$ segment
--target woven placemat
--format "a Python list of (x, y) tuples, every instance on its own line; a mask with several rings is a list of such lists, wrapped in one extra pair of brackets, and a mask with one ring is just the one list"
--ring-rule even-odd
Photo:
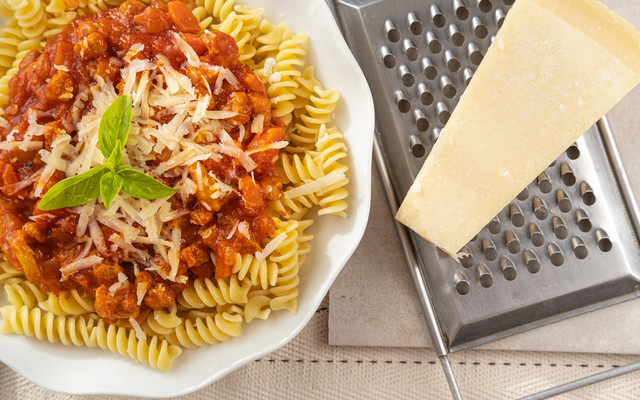
[[(201, 390), (179, 398), (183, 400), (228, 399), (240, 400), (259, 399), (297, 400), (304, 399), (334, 400), (351, 399), (448, 399), (450, 395), (438, 359), (431, 349), (401, 348), (346, 347), (327, 345), (328, 324), (328, 300), (325, 300), (305, 329), (286, 346), (271, 354), (255, 361)], [(464, 351), (450, 357), (464, 397), (468, 399), (509, 399), (539, 391), (545, 388), (637, 360), (633, 356), (528, 352), (484, 351)], [(0, 363), (0, 400), (129, 400), (134, 398), (110, 396), (74, 396), (55, 393), (38, 387)], [(557, 398), (562, 399), (640, 399), (640, 372), (579, 390)]]

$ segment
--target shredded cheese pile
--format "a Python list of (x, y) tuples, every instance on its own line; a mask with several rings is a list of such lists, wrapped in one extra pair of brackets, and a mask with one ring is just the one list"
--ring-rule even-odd
[[(201, 62), (192, 47), (177, 34), (173, 33), (173, 39), (191, 65), (212, 71), (218, 76), (212, 88), (203, 80), (208, 93), (198, 93), (189, 77), (174, 69), (166, 57), (160, 56), (154, 61), (139, 58), (139, 54), (145, 47), (141, 44), (133, 45), (123, 61), (113, 60), (121, 64), (122, 90), (118, 94), (112, 83), (99, 80), (94, 87), (77, 94), (73, 108), (78, 141), (74, 144), (70, 135), (63, 134), (56, 137), (49, 150), (43, 149), (43, 143), (31, 140), (46, 128), (37, 123), (35, 114), (29, 116), (29, 126), (23, 141), (3, 142), (3, 146), (17, 146), (23, 149), (41, 149), (39, 153), (46, 165), (36, 179), (35, 195), (41, 197), (47, 181), (56, 170), (61, 171), (68, 177), (74, 176), (106, 161), (98, 147), (98, 134), (101, 116), (119, 95), (129, 95), (133, 102), (132, 125), (123, 158), (125, 163), (155, 178), (162, 176), (178, 178), (177, 195), (184, 201), (202, 185), (202, 176), (194, 182), (188, 175), (189, 166), (199, 161), (220, 157), (223, 153), (234, 158), (249, 172), (257, 166), (249, 154), (273, 148), (278, 149), (286, 146), (287, 142), (274, 143), (268, 147), (246, 152), (236, 144), (227, 131), (223, 120), (235, 116), (235, 112), (208, 109), (211, 98), (220, 92), (225, 81), (236, 89), (241, 84), (230, 69)], [(185, 283), (186, 276), (177, 276), (181, 241), (181, 229), (169, 229), (169, 222), (189, 212), (172, 209), (168, 199), (145, 200), (123, 195), (115, 198), (108, 210), (94, 201), (74, 209), (79, 216), (76, 235), (95, 245), (100, 255), (107, 256), (109, 251), (124, 250), (134, 262), (158, 273), (164, 278)], [(85, 256), (64, 267), (63, 279), (80, 269), (92, 267), (103, 260), (101, 256)], [(149, 245), (170, 265), (171, 270), (168, 274), (153, 263), (152, 256), (135, 244)], [(222, 197), (234, 192), (233, 188), (211, 174), (216, 179), (214, 196)], [(156, 166), (148, 167), (145, 162), (151, 154), (167, 153), (171, 155)], [(250, 130), (255, 133), (263, 131), (264, 116), (255, 117)], [(165, 125), (151, 118), (159, 111), (173, 116)], [(99, 223), (120, 232), (104, 238)], [(248, 227), (241, 223), (234, 230), (248, 233)], [(81, 111), (89, 104), (91, 111), (83, 115)], [(196, 141), (197, 135), (206, 135), (206, 140)], [(112, 289), (117, 290), (125, 282), (117, 282)]]

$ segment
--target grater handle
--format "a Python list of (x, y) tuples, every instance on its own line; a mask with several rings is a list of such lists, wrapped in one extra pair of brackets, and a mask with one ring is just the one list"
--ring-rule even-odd
[[(435, 351), (440, 361), (452, 395), (455, 400), (463, 400), (453, 372), (451, 365), (447, 356), (449, 352), (437, 319), (425, 277), (417, 259), (407, 229), (397, 221), (393, 220), (395, 225), (408, 268), (415, 286), (419, 301)], [(384, 190), (392, 215), (396, 214), (398, 207), (398, 202), (384, 158), (379, 141), (379, 134), (375, 132), (373, 148), (375, 161), (381, 177)]]

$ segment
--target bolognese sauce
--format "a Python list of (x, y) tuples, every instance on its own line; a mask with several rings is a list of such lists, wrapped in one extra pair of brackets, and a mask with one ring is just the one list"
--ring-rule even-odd
[[(222, 278), (229, 276), (238, 255), (259, 252), (264, 239), (274, 232), (274, 223), (269, 214), (268, 201), (280, 197), (282, 181), (276, 170), (278, 147), (273, 143), (282, 143), (284, 136), (283, 124), (270, 114), (271, 106), (263, 85), (248, 66), (238, 61), (238, 47), (231, 36), (213, 30), (201, 34), (197, 20), (186, 5), (180, 1), (160, 2), (155, 0), (148, 6), (134, 0), (127, 0), (119, 8), (74, 20), (69, 27), (47, 43), (42, 53), (34, 50), (25, 56), (18, 73), (10, 82), (10, 100), (2, 120), (0, 154), (0, 246), (11, 263), (44, 291), (58, 293), (74, 289), (95, 299), (96, 312), (110, 323), (141, 316), (150, 309), (160, 309), (171, 305), (190, 280), (209, 277)], [(171, 232), (179, 232), (178, 266), (171, 266), (165, 254), (149, 243), (112, 243), (123, 234), (115, 228), (98, 222), (90, 226), (106, 242), (101, 245), (86, 235), (76, 235), (83, 216), (75, 208), (41, 211), (37, 203), (50, 187), (66, 177), (65, 172), (57, 169), (43, 177), (42, 172), (46, 165), (57, 162), (51, 157), (61, 135), (70, 135), (70, 145), (78, 145), (77, 120), (93, 110), (89, 88), (111, 84), (121, 94), (126, 84), (122, 71), (126, 64), (137, 59), (162, 64), (188, 78), (196, 94), (207, 99), (206, 109), (223, 113), (219, 123), (241, 153), (251, 161), (252, 167), (231, 152), (217, 152), (215, 157), (201, 157), (178, 173), (170, 168), (154, 177), (172, 188), (188, 177), (195, 183), (193, 191), (181, 196), (175, 195), (167, 200), (174, 217), (165, 222)], [(220, 147), (225, 138), (203, 131), (194, 132), (194, 141), (204, 146)], [(149, 151), (143, 167), (152, 168), (169, 161), (171, 154), (166, 148), (162, 151)], [(153, 124), (169, 126), (175, 116), (163, 109), (149, 114)], [(90, 267), (67, 271), (65, 267), (91, 257), (101, 260)], [(221, 68), (231, 72), (237, 83), (219, 79)], [(160, 79), (152, 83), (163, 90), (169, 82)], [(132, 222), (132, 228), (143, 231), (147, 228), (139, 222)]]

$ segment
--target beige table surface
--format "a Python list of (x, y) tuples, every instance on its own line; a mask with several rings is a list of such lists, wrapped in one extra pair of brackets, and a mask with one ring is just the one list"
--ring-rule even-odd
[[(206, 399), (445, 399), (451, 398), (438, 361), (432, 350), (424, 348), (330, 346), (328, 342), (330, 305), (328, 296), (306, 328), (285, 347), (246, 366), (200, 391), (180, 398), (185, 400)], [(637, 360), (640, 356), (628, 355), (489, 350), (469, 350), (449, 356), (465, 399), (505, 399), (519, 397), (551, 386)], [(635, 161), (640, 151), (640, 88), (636, 90), (609, 114), (630, 179), (636, 188), (640, 188), (640, 162)], [(73, 396), (54, 393), (35, 386), (0, 363), (0, 399), (108, 400), (129, 398), (106, 396)], [(640, 372), (614, 379), (558, 397), (565, 399), (640, 399)], [(374, 213), (370, 220), (370, 227), (356, 255), (345, 268), (334, 287), (357, 289), (361, 283), (350, 274), (368, 259), (361, 254), (378, 254), (387, 247), (371, 239), (372, 227), (387, 223), (384, 214)], [(603, 0), (611, 7), (640, 27), (640, 0)], [(386, 320), (362, 321), (353, 320), (354, 333), (376, 338), (377, 333), (362, 327), (376, 325), (383, 331)], [(409, 293), (413, 290), (403, 269), (394, 272), (399, 277), (397, 291)], [(404, 309), (397, 310), (415, 320), (419, 310), (409, 302)], [(627, 340), (638, 340), (611, 330), (608, 335), (623, 345)], [(564, 337), (560, 334), (557, 341), (579, 341), (580, 337)], [(386, 255), (391, 258), (402, 258), (400, 253)], [(377, 204), (377, 210), (385, 210), (386, 204)], [(364, 308), (378, 306), (374, 304), (361, 304)], [(375, 292), (377, 287), (368, 287)]]

